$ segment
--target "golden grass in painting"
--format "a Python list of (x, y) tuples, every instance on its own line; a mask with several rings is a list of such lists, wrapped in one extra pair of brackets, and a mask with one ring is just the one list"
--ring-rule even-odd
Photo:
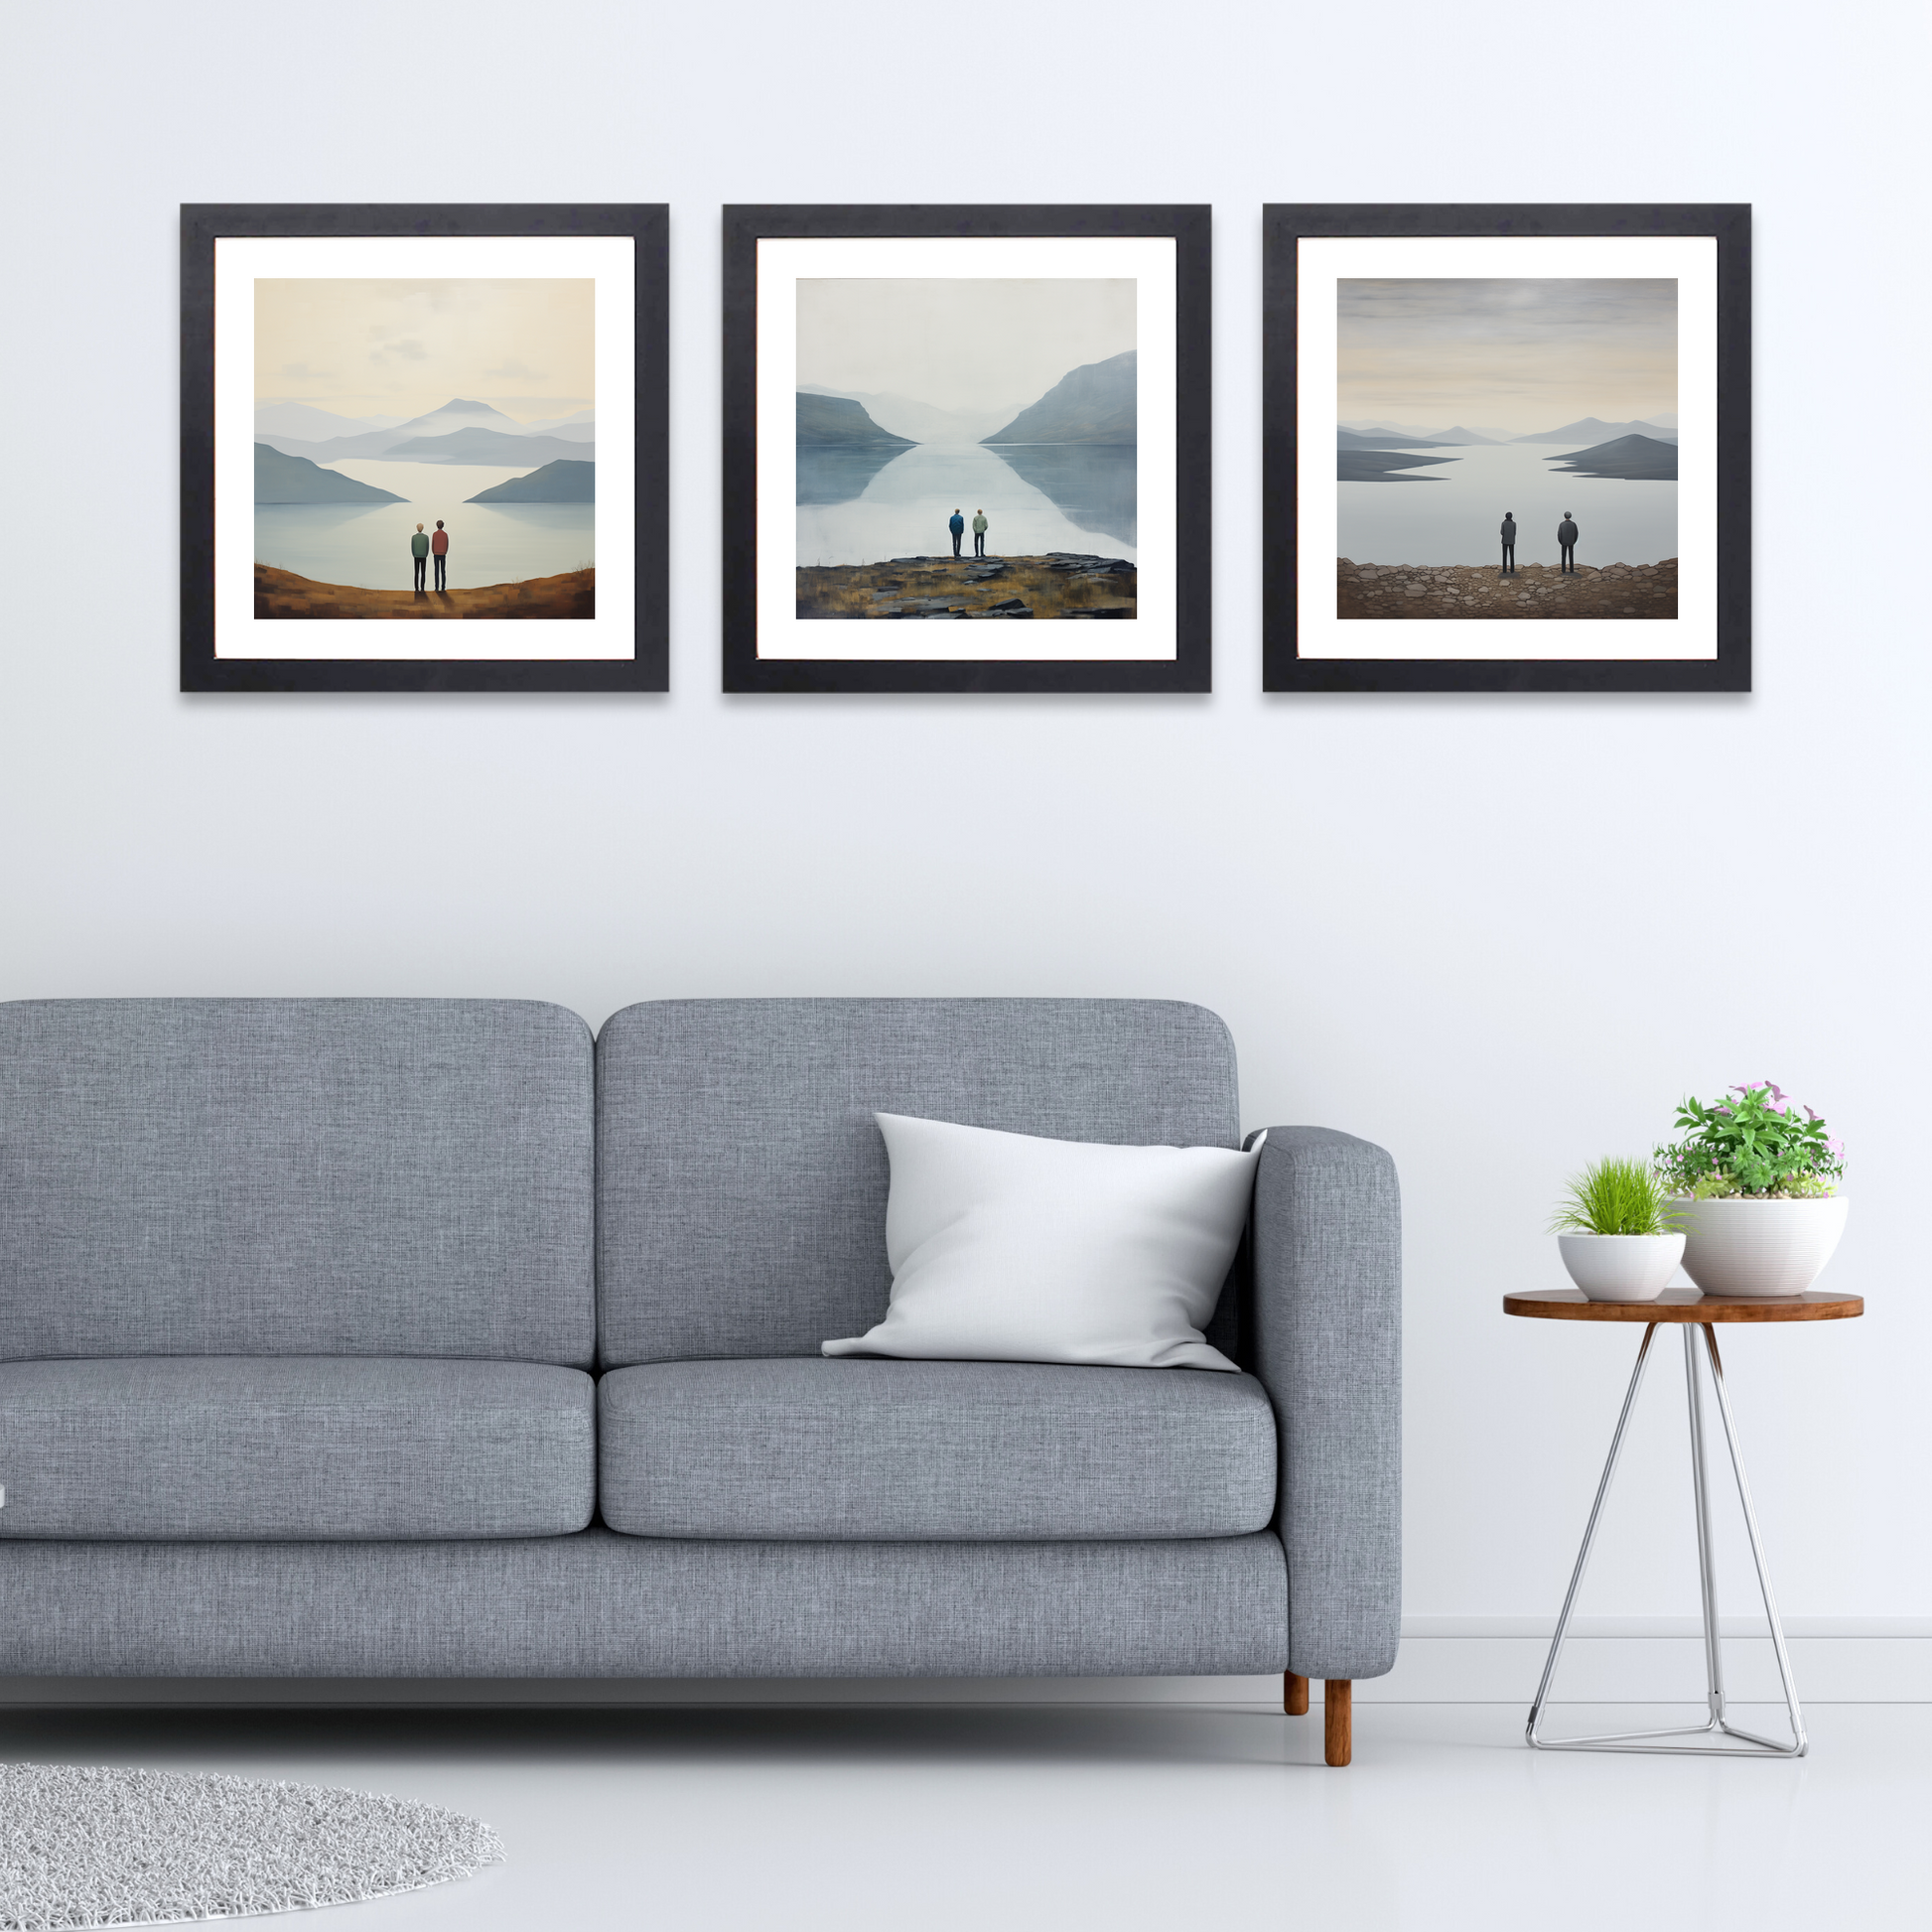
[(507, 584), (444, 591), (379, 590), (320, 583), (259, 562), (254, 567), (254, 616), (269, 619), (589, 619), (595, 616), (595, 569)]

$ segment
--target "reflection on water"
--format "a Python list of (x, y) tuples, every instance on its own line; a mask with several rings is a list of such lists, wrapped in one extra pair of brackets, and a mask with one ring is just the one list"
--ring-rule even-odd
[(1049, 497), (1074, 525), (1133, 546), (1137, 541), (1137, 448), (1133, 446), (1061, 445), (998, 445), (995, 452), (1027, 482)]
[[(956, 508), (967, 521), (983, 509), (989, 522), (986, 549), (991, 556), (1095, 550), (1102, 536), (1108, 552), (1138, 563), (1135, 548), (1135, 450), (1081, 446), (1001, 446), (923, 444), (904, 451), (886, 463), (849, 498), (806, 497), (805, 450), (800, 452), (796, 562), (802, 566), (856, 564), (911, 555), (944, 555), (952, 548), (946, 522)], [(815, 466), (814, 488), (830, 474)], [(970, 529), (962, 550), (972, 550)]]
[(1574, 446), (1515, 444), (1428, 450), (1422, 454), (1455, 460), (1410, 473), (1432, 479), (1427, 487), (1386, 482), (1337, 483), (1337, 554), (1357, 563), (1436, 565), (1500, 563), (1499, 527), (1505, 511), (1513, 511), (1518, 528), (1516, 564), (1561, 562), (1557, 530), (1567, 510), (1581, 529), (1576, 558), (1580, 564), (1654, 563), (1678, 555), (1677, 483), (1592, 479), (1553, 471), (1550, 464)]
[(526, 470), (481, 466), (436, 466), (348, 460), (327, 467), (399, 493), (409, 500), (383, 504), (264, 504), (255, 506), (255, 560), (321, 582), (374, 589), (409, 589), (414, 569), (408, 543), (418, 521), (433, 531), (437, 517), (444, 519), (451, 539), (447, 579), (452, 588), (474, 588), (571, 572), (595, 564), (595, 504), (475, 504), (465, 499)]
[(796, 452), (796, 500), (802, 504), (827, 504), (843, 502), (859, 497), (873, 479), (884, 467), (905, 453), (901, 448), (890, 446), (872, 449), (799, 445)]

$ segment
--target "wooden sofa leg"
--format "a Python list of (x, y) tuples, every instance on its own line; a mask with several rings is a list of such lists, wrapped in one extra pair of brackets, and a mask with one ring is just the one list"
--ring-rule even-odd
[(1324, 1757), (1327, 1765), (1337, 1767), (1349, 1765), (1352, 1755), (1352, 1680), (1324, 1680)]
[(1310, 1681), (1307, 1677), (1291, 1673), (1284, 1674), (1284, 1708), (1286, 1715), (1299, 1717), (1308, 1715), (1310, 1707)]

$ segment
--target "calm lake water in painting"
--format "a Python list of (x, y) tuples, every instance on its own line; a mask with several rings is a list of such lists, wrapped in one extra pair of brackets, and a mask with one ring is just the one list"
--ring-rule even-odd
[(1588, 478), (1555, 471), (1550, 460), (1570, 453), (1566, 446), (1539, 443), (1417, 449), (1416, 455), (1456, 460), (1423, 465), (1405, 474), (1420, 481), (1337, 483), (1337, 554), (1355, 563), (1443, 565), (1500, 562), (1499, 528), (1506, 510), (1513, 512), (1518, 528), (1516, 562), (1556, 565), (1562, 560), (1556, 530), (1567, 509), (1579, 526), (1578, 564), (1652, 564), (1678, 555), (1677, 483)]
[(528, 470), (487, 466), (396, 463), (373, 460), (344, 460), (326, 467), (406, 498), (403, 502), (367, 504), (259, 504), (255, 506), (255, 560), (320, 582), (373, 589), (409, 590), (413, 578), (410, 539), (419, 520), (432, 532), (439, 517), (446, 521), (451, 539), (447, 580), (452, 588), (474, 588), (571, 572), (594, 565), (594, 504), (476, 504), (465, 500)]
[(971, 553), (971, 517), (983, 507), (989, 522), (986, 544), (989, 555), (1036, 555), (1054, 551), (1096, 552), (1137, 562), (1137, 451), (1133, 445), (1010, 445), (1000, 446), (921, 444), (882, 458), (862, 449), (798, 447), (797, 564), (801, 566), (860, 564), (910, 555), (947, 555), (952, 545), (946, 521), (957, 506), (970, 526), (962, 549)]

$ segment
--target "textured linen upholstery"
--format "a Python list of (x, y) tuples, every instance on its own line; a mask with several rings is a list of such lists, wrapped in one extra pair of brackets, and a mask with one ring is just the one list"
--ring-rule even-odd
[(593, 1353), (591, 1042), (583, 1021), (560, 1007), (519, 1001), (353, 1000), (30, 1001), (0, 1005), (0, 1349), (9, 1357), (257, 1354), (476, 1356), (589, 1366)]
[(1286, 1668), (1282, 1548), (1271, 1531), (1237, 1539), (1148, 1542), (889, 1544), (663, 1541), (589, 1531), (570, 1538), (449, 1543), (0, 1543), (0, 1674), (16, 1676), (202, 1677), (884, 1677), (1249, 1674)]
[(1275, 1416), (1258, 1381), (1222, 1372), (982, 1362), (783, 1358), (640, 1365), (606, 1373), (599, 1385), (599, 1502), (609, 1529), (642, 1537), (951, 1540), (1223, 1537), (1265, 1529), (1275, 1512)]
[(1258, 1167), (1252, 1243), (1254, 1367), (1275, 1402), (1281, 1433), (1279, 1528), (1289, 1566), (1290, 1669), (1310, 1678), (1371, 1678), (1392, 1669), (1399, 1641), (1401, 1454), (1401, 1218), (1397, 1173), (1385, 1151), (1345, 1134), (1309, 1127), (1271, 1127)]
[(594, 1512), (594, 1385), (583, 1371), (558, 1366), (459, 1360), (217, 1356), (46, 1361), (0, 1364), (0, 1538), (277, 1539), (547, 1537), (584, 1529)]
[(599, 1352), (606, 1368), (668, 1359), (815, 1355), (823, 1338), (860, 1334), (885, 1316), (891, 1284), (884, 1234), (890, 1169), (875, 1110), (1052, 1138), (1114, 1143), (1236, 1146), (1239, 1131), (1233, 1046), (1222, 1021), (1202, 1008), (1172, 1002), (1066, 1000), (750, 1000), (660, 1002), (626, 1008), (607, 1021), (598, 1038)]

